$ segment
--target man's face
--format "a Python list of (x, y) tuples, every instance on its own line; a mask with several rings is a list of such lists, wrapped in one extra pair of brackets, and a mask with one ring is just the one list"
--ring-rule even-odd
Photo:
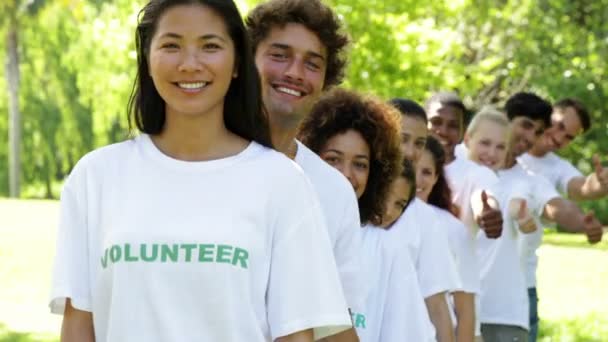
[(445, 106), (438, 102), (430, 104), (427, 112), (428, 120), (428, 126), (431, 133), (442, 145), (447, 155), (451, 157), (454, 153), (455, 146), (459, 143), (462, 137), (462, 119), (464, 114), (461, 109), (451, 106)]
[(567, 107), (563, 108), (554, 108), (551, 118), (552, 126), (545, 131), (543, 138), (543, 142), (547, 151), (554, 151), (565, 147), (583, 132), (582, 124), (574, 108), (572, 107)]
[(543, 120), (533, 120), (527, 117), (521, 116), (516, 116), (511, 122), (511, 143), (510, 150), (513, 155), (517, 157), (529, 151), (534, 145), (544, 132), (545, 126)]
[(325, 78), (327, 53), (326, 48), (316, 35), (301, 24), (290, 23), (282, 27), (275, 27), (271, 29), (267, 37), (259, 43), (256, 51), (255, 60), (261, 79), (263, 100), (273, 122), (284, 122), (290, 125), (297, 125), (307, 115), (322, 93)]

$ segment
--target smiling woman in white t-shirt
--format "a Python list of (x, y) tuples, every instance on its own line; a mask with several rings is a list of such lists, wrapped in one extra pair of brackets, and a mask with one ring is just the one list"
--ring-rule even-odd
[[(400, 115), (395, 109), (379, 100), (342, 89), (335, 89), (321, 99), (301, 126), (299, 134), (302, 141), (331, 165), (340, 171), (351, 183), (358, 198), (361, 221), (365, 226), (361, 253), (363, 273), (368, 281), (369, 292), (363, 308), (353, 313), (353, 320), (361, 341), (367, 342), (388, 341), (434, 341), (428, 316), (418, 284), (417, 275), (408, 251), (391, 242), (386, 228), (381, 228), (388, 207), (386, 202), (399, 207), (396, 211), (402, 211), (412, 197), (396, 198), (389, 193), (391, 184), (402, 179), (397, 177), (401, 169), (400, 136)], [(413, 185), (406, 182), (400, 182), (402, 192), (397, 195), (412, 194)]]
[(131, 100), (130, 120), (142, 134), (133, 139), (92, 151), (79, 161), (65, 183), (61, 198), (61, 213), (51, 294), (51, 311), (63, 315), (61, 341), (312, 341), (348, 329), (351, 325), (318, 200), (306, 177), (291, 161), (271, 148), (267, 122), (262, 111), (259, 81), (240, 14), (232, 1), (170, 1), (152, 0), (142, 9), (137, 29), (138, 72)]
[(459, 210), (451, 201), (452, 194), (444, 174), (445, 153), (440, 143), (434, 137), (428, 137), (424, 149), (416, 166), (417, 197), (423, 201), (431, 205), (441, 223), (437, 225), (446, 230), (451, 251), (458, 271), (458, 275), (461, 282), (461, 289), (451, 292), (453, 307), (456, 320), (456, 341), (473, 341), (475, 337), (476, 326), (475, 307), (475, 295), (479, 293), (479, 267), (475, 255), (475, 246), (468, 229), (458, 218)]
[(468, 128), (465, 138), (469, 158), (475, 162), (486, 166), (496, 172), (500, 181), (492, 189), (501, 203), (509, 203), (503, 210), (503, 233), (499, 239), (489, 239), (483, 234), (477, 234), (478, 257), (480, 261), (481, 288), (480, 311), (481, 330), (484, 340), (491, 341), (498, 339), (528, 341), (529, 317), (529, 307), (524, 268), (519, 257), (518, 240), (521, 234), (529, 234), (539, 229), (532, 213), (538, 215), (538, 201), (532, 191), (532, 186), (526, 183), (525, 177), (513, 172), (514, 168), (504, 169), (510, 147), (508, 119), (503, 113), (491, 108), (486, 108), (476, 114)]

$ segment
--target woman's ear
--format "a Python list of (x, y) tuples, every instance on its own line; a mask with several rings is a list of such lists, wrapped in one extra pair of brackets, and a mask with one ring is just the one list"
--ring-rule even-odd
[(469, 146), (469, 137), (467, 133), (466, 132), (463, 139), (464, 145), (468, 148)]

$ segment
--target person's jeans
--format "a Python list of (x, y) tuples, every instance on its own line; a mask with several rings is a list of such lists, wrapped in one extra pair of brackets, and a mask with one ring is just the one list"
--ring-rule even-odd
[(528, 288), (529, 308), (529, 322), (530, 326), (528, 342), (536, 342), (538, 334), (538, 326), (539, 322), (538, 311), (538, 297), (536, 288)]

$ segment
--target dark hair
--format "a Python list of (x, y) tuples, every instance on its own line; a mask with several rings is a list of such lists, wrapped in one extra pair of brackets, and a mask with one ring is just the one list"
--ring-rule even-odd
[(411, 117), (417, 119), (422, 120), (425, 124), (428, 123), (426, 112), (423, 107), (413, 100), (400, 98), (394, 98), (389, 101), (389, 103), (398, 109), (403, 116)]
[(551, 104), (534, 93), (520, 92), (510, 97), (506, 102), (505, 109), (509, 122), (519, 116), (525, 117), (535, 121), (538, 120), (542, 120), (545, 126), (548, 127), (552, 124), (550, 120), (552, 111)]
[(324, 83), (324, 89), (339, 84), (343, 81), (346, 62), (344, 51), (349, 42), (349, 37), (341, 32), (341, 23), (336, 14), (319, 0), (271, 0), (257, 6), (248, 14), (246, 21), (253, 47), (255, 53), (260, 42), (266, 38), (274, 27), (282, 28), (291, 23), (301, 24), (317, 35), (321, 43), (325, 45), (327, 52), (326, 71)]
[(400, 174), (402, 156), (400, 150), (400, 116), (397, 110), (383, 101), (369, 97), (364, 97), (354, 92), (337, 88), (325, 94), (314, 107), (309, 115), (300, 126), (299, 137), (304, 144), (319, 155), (329, 139), (338, 134), (342, 134), (349, 130), (354, 130), (362, 135), (370, 149), (370, 167), (367, 185), (358, 202), (361, 222), (363, 224), (371, 223), (375, 225), (380, 225), (391, 183)]
[(407, 201), (406, 208), (415, 197), (416, 193), (416, 172), (412, 162), (406, 158), (403, 158), (402, 163), (402, 171), (400, 175), (403, 178), (409, 183), (410, 187), (410, 192), (407, 197)]
[(432, 157), (437, 178), (437, 180), (430, 193), (428, 199), (428, 203), (435, 206), (450, 212), (455, 216), (458, 217), (459, 213), (459, 209), (451, 201), (452, 193), (448, 183), (445, 177), (444, 169), (445, 159), (445, 153), (443, 148), (439, 141), (430, 135), (425, 146), (425, 150), (429, 152)]
[(153, 135), (162, 132), (165, 122), (165, 102), (158, 92), (149, 73), (149, 66), (148, 61), (151, 41), (156, 31), (158, 22), (162, 15), (170, 8), (180, 5), (199, 5), (209, 7), (224, 20), (228, 32), (234, 44), (237, 67), (237, 77), (232, 80), (226, 95), (223, 109), (225, 125), (231, 131), (246, 139), (255, 141), (266, 146), (272, 146), (267, 118), (262, 106), (260, 82), (248, 39), (245, 27), (237, 8), (233, 1), (220, 0), (152, 0), (139, 12), (139, 20), (135, 36), (138, 68), (129, 103), (129, 124), (131, 128), (134, 123), (141, 132)]
[(591, 122), (590, 115), (587, 109), (584, 104), (580, 101), (576, 99), (572, 98), (565, 98), (556, 102), (554, 105), (555, 108), (565, 109), (569, 107), (573, 108), (579, 119), (583, 128), (583, 132), (587, 132), (591, 127)]
[(447, 92), (443, 91), (441, 92), (437, 92), (432, 94), (430, 98), (426, 101), (425, 106), (426, 110), (428, 110), (431, 104), (435, 103), (439, 103), (444, 106), (448, 106), (456, 108), (462, 111), (464, 116), (467, 111), (467, 109), (463, 102), (457, 94), (453, 92)]

